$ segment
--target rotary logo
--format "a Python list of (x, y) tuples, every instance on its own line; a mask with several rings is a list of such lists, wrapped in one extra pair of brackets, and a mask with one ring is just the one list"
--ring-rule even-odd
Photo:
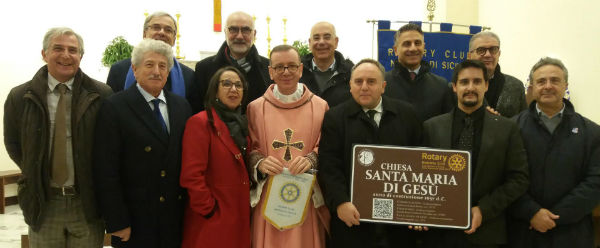
[(448, 165), (452, 171), (454, 171), (458, 172), (463, 170), (466, 166), (466, 160), (463, 155), (457, 154), (453, 154), (448, 160)]
[(296, 201), (299, 197), (300, 195), (300, 189), (296, 184), (292, 183), (286, 183), (281, 189), (280, 196), (283, 201), (287, 203), (292, 203)]

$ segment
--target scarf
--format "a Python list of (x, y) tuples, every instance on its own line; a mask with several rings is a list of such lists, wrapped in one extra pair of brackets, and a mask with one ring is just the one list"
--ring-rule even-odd
[(246, 137), (248, 136), (248, 126), (246, 116), (241, 114), (241, 107), (238, 107), (234, 110), (232, 110), (227, 107), (221, 102), (217, 100), (213, 106), (220, 119), (226, 124), (233, 140), (241, 152), (244, 157), (246, 154), (247, 141)]
[[(185, 82), (184, 81), (181, 68), (179, 62), (174, 58), (174, 65), (170, 71), (169, 76), (171, 79), (171, 91), (175, 94), (185, 98), (186, 96)], [(136, 80), (131, 66), (128, 72), (126, 78), (124, 89), (126, 89), (135, 84)]]

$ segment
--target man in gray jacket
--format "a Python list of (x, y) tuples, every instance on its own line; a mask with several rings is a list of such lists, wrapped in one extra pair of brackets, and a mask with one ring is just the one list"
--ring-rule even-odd
[(25, 221), (29, 226), (29, 248), (102, 247), (104, 232), (103, 224), (97, 213), (94, 192), (92, 187), (91, 154), (96, 114), (102, 103), (103, 99), (112, 93), (110, 87), (91, 78), (82, 72), (79, 66), (84, 51), (82, 37), (69, 28), (51, 28), (44, 36), (42, 55), (43, 59), (47, 64), (40, 69), (31, 80), (12, 89), (5, 102), (4, 129), (4, 142), (9, 155), (22, 171), (22, 177), (18, 183), (18, 201), (23, 211)]
[(500, 48), (500, 41), (498, 36), (492, 32), (487, 31), (478, 33), (472, 36), (469, 43), (469, 48), (468, 59), (478, 60), (484, 63), (487, 69), (489, 80), (489, 85), (488, 90), (485, 94), (485, 99), (488, 105), (498, 111), (502, 116), (511, 117), (526, 109), (527, 104), (525, 98), (525, 90), (522, 82), (516, 78), (507, 74), (502, 73), (498, 64), (499, 58), (501, 53)]

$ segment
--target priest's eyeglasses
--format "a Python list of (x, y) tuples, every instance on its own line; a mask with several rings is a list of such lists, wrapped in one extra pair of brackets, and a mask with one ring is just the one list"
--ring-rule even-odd
[(240, 27), (234, 26), (230, 26), (226, 28), (228, 29), (229, 34), (236, 35), (240, 32), (245, 36), (249, 36), (252, 33), (253, 29), (247, 26)]
[(229, 90), (234, 87), (235, 87), (236, 90), (239, 91), (243, 90), (243, 86), (241, 81), (231, 82), (233, 81), (227, 80), (220, 80), (220, 83), (222, 87)]
[(296, 65), (292, 64), (292, 65), (285, 66), (281, 65), (278, 65), (274, 67), (272, 67), (275, 71), (276, 73), (280, 74), (284, 73), (285, 69), (287, 69), (290, 73), (294, 73), (297, 72), (300, 66), (301, 65)]
[(158, 32), (162, 30), (166, 33), (172, 35), (173, 35), (175, 31), (174, 30), (172, 27), (168, 26), (162, 26), (158, 24), (154, 24), (154, 25), (149, 26), (146, 28), (153, 30), (153, 31)]
[(479, 47), (475, 49), (470, 51), (470, 52), (474, 52), (481, 56), (483, 56), (485, 55), (487, 51), (489, 51), (491, 55), (496, 55), (499, 51), (499, 46), (492, 46), (490, 47)]

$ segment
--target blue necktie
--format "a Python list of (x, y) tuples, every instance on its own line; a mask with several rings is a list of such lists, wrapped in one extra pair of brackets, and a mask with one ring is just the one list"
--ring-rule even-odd
[(152, 102), (154, 106), (154, 110), (153, 111), (155, 115), (156, 118), (158, 119), (162, 126), (163, 131), (166, 133), (168, 133), (166, 124), (164, 119), (161, 113), (159, 107), (159, 103), (162, 101), (159, 99), (154, 99), (150, 101)]

